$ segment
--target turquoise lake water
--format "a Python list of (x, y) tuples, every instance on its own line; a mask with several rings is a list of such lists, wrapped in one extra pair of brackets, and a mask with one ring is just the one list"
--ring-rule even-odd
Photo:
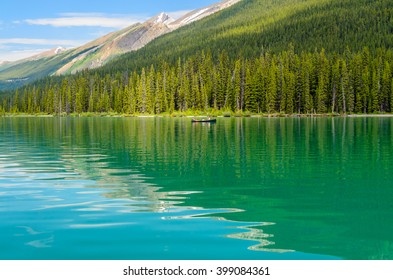
[(219, 118), (216, 124), (192, 124), (189, 118), (40, 118), (8, 117), (0, 119), (0, 259), (108, 260), (137, 259), (202, 260), (223, 259), (393, 259), (393, 118)]

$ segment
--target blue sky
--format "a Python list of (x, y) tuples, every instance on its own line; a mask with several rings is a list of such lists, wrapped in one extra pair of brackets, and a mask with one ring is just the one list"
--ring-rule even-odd
[(31, 56), (46, 50), (62, 46), (67, 48), (79, 46), (115, 30), (119, 30), (136, 22), (142, 22), (161, 12), (166, 12), (174, 17), (191, 10), (209, 5), (221, 0), (200, 0), (196, 1), (184, 0), (99, 0), (92, 1), (76, 0), (8, 0), (1, 3), (0, 14), (0, 61), (11, 61)]

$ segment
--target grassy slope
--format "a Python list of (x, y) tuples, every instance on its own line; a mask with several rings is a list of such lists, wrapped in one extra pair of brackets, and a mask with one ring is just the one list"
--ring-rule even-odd
[[(7, 68), (0, 72), (0, 90), (11, 89), (18, 87), (24, 84), (29, 81), (33, 81), (51, 75), (63, 65), (67, 63), (73, 59), (81, 53), (73, 51), (75, 50), (70, 50), (55, 56), (41, 59), (33, 61), (26, 61), (12, 66)], [(22, 81), (11, 83), (5, 81), (11, 79), (22, 79), (26, 77), (28, 77), (28, 81)]]
[[(131, 33), (137, 32), (144, 26), (139, 24), (134, 24), (134, 25), (118, 31), (109, 34), (105, 36), (105, 39), (103, 43), (107, 43), (101, 47), (85, 56), (84, 58), (71, 65), (66, 71), (62, 71), (60, 75), (68, 75), (89, 68), (93, 61), (101, 60), (107, 50), (108, 46), (106, 45), (110, 45), (115, 49), (111, 49), (111, 52), (106, 56), (108, 61), (115, 57), (119, 55), (119, 54), (115, 52), (120, 52), (117, 46), (113, 47), (112, 45), (118, 43), (119, 37), (126, 36)], [(97, 43), (93, 45), (101, 45)], [(103, 62), (107, 64), (107, 61)], [(97, 41), (92, 41), (95, 42)]]

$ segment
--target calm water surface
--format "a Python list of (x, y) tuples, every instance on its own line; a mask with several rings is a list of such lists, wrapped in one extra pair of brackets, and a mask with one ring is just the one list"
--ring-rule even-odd
[(190, 119), (136, 118), (0, 118), (0, 259), (393, 259), (393, 118), (219, 119), (215, 125), (191, 124)]

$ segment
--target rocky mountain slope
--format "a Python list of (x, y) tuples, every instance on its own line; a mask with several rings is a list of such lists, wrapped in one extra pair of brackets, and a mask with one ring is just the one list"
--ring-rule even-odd
[(56, 49), (19, 61), (0, 64), (0, 89), (10, 88), (14, 88), (23, 84), (48, 75), (55, 75), (72, 74), (85, 69), (93, 69), (104, 65), (119, 55), (140, 49), (156, 38), (162, 35), (170, 32), (222, 10), (240, 1), (241, 0), (225, 0), (215, 4), (199, 9), (193, 11), (176, 20), (173, 19), (165, 13), (161, 13), (154, 17), (143, 23), (138, 23), (119, 31), (108, 34), (104, 36), (75, 49), (65, 50), (60, 47)]

